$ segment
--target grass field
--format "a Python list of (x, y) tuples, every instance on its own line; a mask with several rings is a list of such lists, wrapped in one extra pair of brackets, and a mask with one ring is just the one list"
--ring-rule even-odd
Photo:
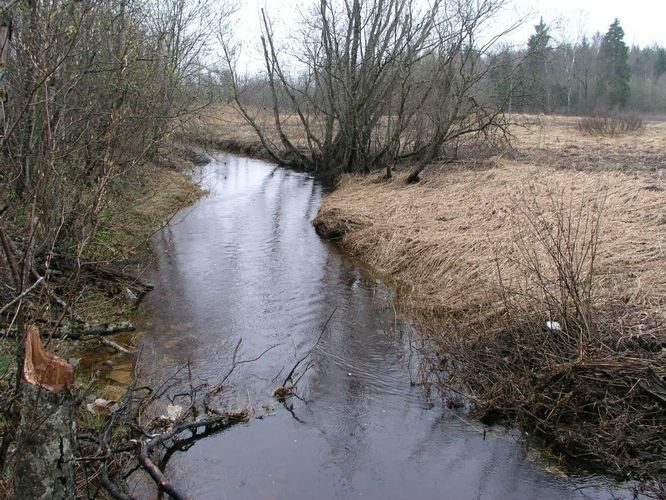
[[(612, 138), (583, 136), (577, 131), (575, 117), (515, 117), (513, 149), (485, 158), (462, 158), (457, 164), (433, 165), (423, 173), (421, 183), (406, 185), (407, 166), (389, 181), (380, 174), (343, 178), (334, 192), (327, 196), (315, 221), (320, 233), (337, 238), (340, 245), (397, 284), (406, 307), (427, 337), (424, 349), (433, 366), (432, 375), (445, 391), (462, 389), (481, 419), (507, 419), (539, 434), (554, 455), (624, 477), (641, 478), (663, 495), (666, 448), (666, 147), (666, 122), (649, 122), (641, 133)], [(546, 321), (558, 321), (559, 329), (544, 328)]]

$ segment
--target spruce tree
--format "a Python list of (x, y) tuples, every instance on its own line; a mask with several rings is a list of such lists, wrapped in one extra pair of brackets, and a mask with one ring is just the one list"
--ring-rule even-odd
[(666, 49), (660, 46), (657, 50), (657, 59), (655, 65), (655, 75), (657, 78), (666, 72)]
[(527, 92), (527, 100), (531, 111), (548, 111), (549, 105), (547, 82), (547, 60), (548, 46), (551, 38), (549, 34), (549, 29), (541, 18), (539, 24), (534, 26), (536, 32), (531, 35), (528, 41), (528, 50), (525, 62), (525, 80), (524, 84)]
[(624, 32), (617, 18), (616, 18), (603, 38), (601, 44), (599, 55), (602, 71), (599, 88), (600, 94), (605, 95), (610, 109), (618, 108), (623, 109), (628, 101), (630, 93), (630, 67), (628, 61), (628, 48), (624, 41)]

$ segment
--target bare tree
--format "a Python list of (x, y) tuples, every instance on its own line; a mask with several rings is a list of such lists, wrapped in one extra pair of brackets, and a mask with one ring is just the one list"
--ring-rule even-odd
[[(499, 102), (491, 98), (486, 91), (484, 85), (492, 68), (488, 61), (488, 57), (494, 47), (517, 24), (489, 37), (484, 31), (485, 26), (501, 9), (503, 2), (462, 0), (445, 4), (443, 20), (438, 26), (437, 39), (437, 50), (426, 62), (424, 95), (428, 96), (418, 113), (421, 124), (412, 146), (402, 157), (418, 157), (418, 163), (407, 178), (408, 183), (419, 181), (419, 175), (428, 164), (445, 154), (448, 161), (455, 157), (458, 142), (466, 136), (491, 141), (497, 135), (506, 138), (507, 124), (504, 114), (505, 101), (510, 98), (510, 92)], [(446, 147), (451, 147), (452, 151), (445, 153)]]
[(279, 163), (299, 166), (322, 173), (336, 175), (342, 172), (365, 171), (384, 166), (388, 177), (397, 161), (408, 158), (419, 159), (419, 170), (439, 155), (443, 145), (465, 135), (487, 133), (501, 124), (501, 111), (489, 108), (490, 103), (476, 94), (485, 71), (482, 59), (499, 37), (486, 38), (482, 44), (477, 41), (480, 30), (502, 5), (500, 1), (459, 0), (454, 2), (435, 0), (426, 8), (420, 8), (418, 2), (391, 0), (321, 0), (304, 21), (297, 48), (290, 61), (279, 51), (277, 36), (266, 13), (262, 12), (262, 45), (266, 78), (271, 94), (272, 123), (269, 127), (243, 97), (241, 79), (234, 68), (234, 52), (227, 46), (225, 52), (233, 81), (236, 107), (254, 129), (270, 155)]
[[(24, 422), (41, 418), (47, 423), (51, 417), (40, 402), (49, 399), (44, 391), (32, 391), (21, 382), (29, 323), (40, 319), (45, 333), (55, 333), (66, 320), (77, 324), (76, 303), (89, 283), (112, 276), (125, 281), (135, 280), (109, 265), (102, 266), (91, 248), (107, 220), (114, 216), (113, 197), (151, 160), (178, 126), (192, 117), (204, 104), (191, 84), (201, 67), (216, 15), (225, 13), (211, 9), (212, 1), (187, 2), (183, 0), (121, 0), (114, 2), (51, 0), (0, 1), (1, 94), (0, 115), (0, 279), (8, 285), (0, 288), (0, 320), (5, 330), (16, 332), (15, 356), (16, 375), (14, 383), (3, 383), (2, 440), (0, 447), (0, 470), (16, 465), (18, 440), (28, 439)], [(26, 417), (22, 400), (42, 409), (43, 415)]]

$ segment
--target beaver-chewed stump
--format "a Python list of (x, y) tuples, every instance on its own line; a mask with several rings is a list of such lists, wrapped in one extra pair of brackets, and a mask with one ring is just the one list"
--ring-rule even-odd
[(59, 357), (45, 351), (41, 343), (37, 327), (28, 327), (25, 338), (25, 354), (22, 370), (20, 423), (17, 447), (14, 491), (16, 499), (76, 498), (74, 463), (75, 437), (76, 433), (74, 416), (75, 408), (75, 399), (70, 391), (73, 381), (73, 368)]

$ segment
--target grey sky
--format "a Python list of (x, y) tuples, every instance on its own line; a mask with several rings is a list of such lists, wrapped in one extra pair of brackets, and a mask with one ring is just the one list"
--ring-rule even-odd
[(533, 25), (538, 22), (539, 15), (543, 15), (545, 23), (554, 23), (561, 19), (564, 30), (569, 33), (569, 38), (574, 37), (581, 26), (583, 33), (590, 35), (598, 31), (604, 34), (616, 16), (625, 32), (625, 42), (629, 45), (649, 46), (655, 43), (661, 46), (666, 46), (666, 30), (664, 26), (664, 19), (666, 15), (666, 1), (658, 0), (514, 0), (513, 7), (528, 13), (530, 9), (534, 14), (529, 18), (533, 21), (527, 23), (518, 33), (526, 33), (525, 39), (533, 30)]
[[(625, 42), (629, 45), (649, 46), (655, 43), (666, 48), (666, 30), (663, 23), (666, 18), (666, 0), (507, 0), (503, 19), (497, 21), (505, 26), (518, 19), (525, 19), (524, 24), (511, 35), (510, 42), (517, 45), (524, 44), (542, 15), (545, 23), (552, 25), (553, 39), (574, 41), (582, 34), (591, 35), (597, 32), (605, 33), (615, 17), (619, 18), (625, 33)], [(297, 23), (299, 18), (299, 11), (312, 4), (314, 0), (238, 0), (239, 10), (235, 31), (243, 46), (242, 64), (252, 71), (261, 67), (261, 60), (255, 50), (259, 34), (259, 10), (264, 6), (282, 35)]]

